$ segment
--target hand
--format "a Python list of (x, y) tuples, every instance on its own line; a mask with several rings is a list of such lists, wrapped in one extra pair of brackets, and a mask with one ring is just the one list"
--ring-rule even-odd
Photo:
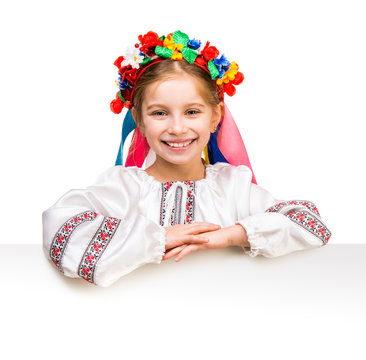
[(210, 241), (208, 243), (194, 244), (185, 244), (177, 247), (173, 249), (168, 252), (163, 256), (163, 260), (166, 260), (178, 254), (180, 254), (176, 257), (175, 261), (179, 261), (186, 255), (193, 251), (207, 249), (214, 249), (223, 248), (229, 246), (249, 246), (246, 230), (240, 225), (236, 223), (236, 225), (231, 226), (214, 231), (211, 231), (206, 233), (202, 233), (202, 236), (208, 237)]
[(204, 243), (186, 244), (181, 245), (176, 247), (165, 253), (162, 260), (166, 260), (178, 254), (180, 254), (176, 257), (175, 261), (179, 261), (186, 255), (193, 251), (207, 249), (215, 249), (227, 247), (229, 245), (227, 237), (227, 231), (224, 229), (215, 230), (201, 233), (201, 237), (202, 236), (209, 239), (209, 241)]
[(181, 246), (186, 244), (197, 243), (205, 243), (209, 241), (209, 240), (206, 236), (198, 235), (197, 234), (208, 232), (220, 229), (222, 227), (216, 224), (204, 222), (197, 222), (190, 224), (181, 224), (165, 227), (166, 233), (166, 241), (165, 250), (167, 250)]

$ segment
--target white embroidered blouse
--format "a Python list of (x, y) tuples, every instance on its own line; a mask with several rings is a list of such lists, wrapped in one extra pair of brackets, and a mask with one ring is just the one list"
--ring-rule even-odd
[(235, 166), (221, 162), (206, 165), (206, 178), (196, 181), (186, 181), (160, 182), (140, 168), (136, 167), (113, 166), (105, 171), (94, 184), (85, 188), (70, 190), (42, 214), (43, 226), (43, 248), (47, 257), (68, 277), (80, 277), (99, 286), (108, 286), (124, 275), (147, 263), (160, 263), (165, 252), (165, 226), (203, 221), (218, 224), (224, 227), (239, 224), (246, 229), (251, 248), (243, 248), (244, 252), (252, 257), (259, 255), (267, 257), (275, 257), (299, 250), (326, 245), (332, 234), (321, 219), (318, 209), (312, 202), (304, 200), (281, 201), (273, 198), (271, 194), (259, 186), (251, 182), (252, 172), (246, 165)]

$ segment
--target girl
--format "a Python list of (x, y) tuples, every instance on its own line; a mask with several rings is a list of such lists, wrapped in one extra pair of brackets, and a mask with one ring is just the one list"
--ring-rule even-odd
[[(105, 171), (94, 184), (84, 189), (70, 190), (43, 214), (44, 250), (47, 256), (68, 277), (80, 277), (97, 285), (108, 286), (124, 275), (147, 263), (159, 263), (174, 256), (177, 262), (192, 251), (239, 246), (250, 256), (275, 257), (299, 250), (324, 246), (332, 235), (321, 219), (318, 210), (312, 202), (300, 200), (278, 201), (257, 184), (240, 134), (230, 113), (224, 102), (224, 93), (232, 96), (244, 77), (235, 62), (228, 61), (215, 47), (190, 38), (179, 30), (164, 37), (151, 32), (139, 37), (139, 43), (129, 52), (114, 61), (119, 70), (118, 92), (111, 104), (112, 111), (119, 114), (124, 107), (129, 108), (123, 124), (121, 145), (115, 166)], [(134, 130), (125, 166), (122, 166), (122, 151), (127, 135)]]

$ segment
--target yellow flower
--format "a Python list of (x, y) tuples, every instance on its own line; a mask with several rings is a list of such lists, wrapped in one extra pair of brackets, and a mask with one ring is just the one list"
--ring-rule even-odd
[(172, 36), (170, 35), (168, 35), (164, 40), (164, 47), (168, 48), (169, 49), (174, 50), (175, 48), (175, 44)]
[(217, 81), (216, 81), (218, 85), (222, 85), (224, 83), (228, 83), (234, 79), (238, 71), (238, 67), (236, 63), (234, 62), (232, 62), (229, 69), (225, 74), (222, 79), (217, 79)]
[(164, 47), (169, 48), (167, 49), (173, 50), (173, 55), (172, 53), (171, 59), (175, 60), (178, 59), (182, 59), (183, 57), (181, 52), (184, 46), (183, 44), (175, 44), (172, 36), (170, 35), (164, 39)]

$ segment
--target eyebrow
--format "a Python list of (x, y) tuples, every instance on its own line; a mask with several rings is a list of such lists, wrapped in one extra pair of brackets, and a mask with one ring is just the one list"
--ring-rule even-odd
[[(154, 103), (150, 105), (147, 108), (147, 110), (151, 110), (149, 109), (156, 107), (160, 107), (165, 108), (166, 106), (167, 105), (156, 103)], [(189, 103), (184, 106), (186, 107), (196, 106), (199, 107), (203, 108), (206, 106), (200, 103)]]

